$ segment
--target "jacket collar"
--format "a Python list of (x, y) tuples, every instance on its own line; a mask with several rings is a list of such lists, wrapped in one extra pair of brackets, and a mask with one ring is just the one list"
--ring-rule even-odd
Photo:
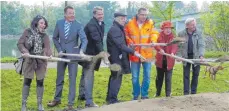
[(162, 32), (164, 31), (161, 31), (160, 34), (161, 39), (164, 40), (169, 39), (167, 40), (171, 40), (175, 37), (174, 36), (172, 32), (171, 33), (170, 35), (166, 35)]
[(120, 25), (118, 22), (114, 21), (113, 24), (118, 26), (120, 29), (124, 30), (124, 26)]
[[(197, 29), (191, 34), (193, 35), (197, 35)], [(186, 27), (185, 32), (187, 36), (188, 34), (188, 29)]]
[[(99, 26), (99, 21), (93, 16), (92, 20), (94, 20)], [(105, 23), (102, 21), (101, 24), (102, 25)]]
[[(138, 19), (137, 14), (134, 18), (133, 16), (133, 20), (137, 25), (137, 17)], [(149, 23), (149, 18), (147, 18), (145, 22), (143, 24), (147, 23), (148, 21)]]

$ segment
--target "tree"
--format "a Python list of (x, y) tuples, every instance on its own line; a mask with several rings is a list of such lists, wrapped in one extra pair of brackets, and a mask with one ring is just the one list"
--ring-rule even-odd
[(171, 20), (180, 17), (177, 15), (175, 15), (175, 3), (177, 2), (171, 1), (152, 1), (153, 7), (150, 8), (150, 12), (154, 15), (151, 15), (154, 17), (154, 21), (158, 24), (155, 25), (158, 26), (160, 25), (157, 23), (161, 23), (163, 21), (168, 21), (166, 20), (173, 21)]
[(176, 11), (177, 9), (181, 9), (184, 8), (185, 5), (184, 4), (182, 1), (179, 1), (175, 2), (175, 7)]
[(198, 11), (198, 6), (196, 1), (192, 1), (188, 3), (184, 8), (184, 14), (196, 13), (200, 11)]
[(215, 47), (218, 51), (223, 51), (228, 52), (229, 50), (229, 45), (228, 43), (229, 39), (228, 35), (229, 35), (228, 29), (229, 31), (229, 2), (225, 1), (214, 1), (210, 6), (210, 12), (207, 13), (202, 15), (201, 17), (201, 21), (203, 25), (203, 31), (205, 35), (209, 36), (213, 39)]
[(210, 6), (208, 1), (203, 1), (200, 11), (202, 12), (206, 12), (210, 10), (209, 7)]
[(136, 15), (137, 11), (137, 9), (136, 2), (134, 1), (128, 1), (128, 6), (126, 10), (127, 14), (127, 19), (131, 19), (132, 17)]
[(75, 5), (76, 6), (75, 9), (75, 13), (76, 19), (82, 23), (84, 25), (86, 25), (88, 23), (92, 16), (91, 17), (89, 13), (93, 11), (89, 11), (87, 8), (87, 3), (81, 4), (83, 3)]
[(11, 33), (12, 34), (16, 34), (20, 33), (21, 29), (20, 24), (19, 14), (20, 4), (17, 0), (17, 3), (16, 1), (12, 2), (8, 2), (2, 1), (1, 4), (1, 22), (2, 20), (1, 25), (1, 34), (4, 35)]
[(184, 13), (184, 9), (185, 5), (182, 1), (178, 1), (176, 2), (175, 3), (175, 10), (174, 8), (175, 12), (175, 15), (182, 15)]
[(113, 23), (113, 16), (114, 12), (119, 10), (120, 8), (120, 4), (119, 6), (118, 2), (114, 1), (90, 1), (88, 2), (88, 6), (87, 8), (89, 11), (91, 18), (93, 15), (92, 11), (95, 6), (100, 6), (104, 8), (104, 16), (105, 28), (105, 32), (107, 32), (109, 28), (110, 28)]

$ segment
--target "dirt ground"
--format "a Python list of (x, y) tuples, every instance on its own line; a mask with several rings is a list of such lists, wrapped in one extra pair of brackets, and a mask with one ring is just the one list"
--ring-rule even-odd
[(202, 94), (191, 95), (185, 96), (181, 96), (166, 98), (164, 97), (151, 99), (145, 100), (139, 100), (126, 102), (110, 105), (100, 106), (102, 107), (96, 108), (87, 108), (79, 111), (229, 111), (229, 93), (204, 93)]

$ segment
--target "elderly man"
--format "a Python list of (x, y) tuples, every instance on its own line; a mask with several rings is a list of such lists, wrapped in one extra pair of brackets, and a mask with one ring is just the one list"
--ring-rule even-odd
[[(204, 39), (202, 38), (202, 34), (196, 27), (196, 20), (193, 18), (188, 18), (185, 22), (186, 28), (182, 31), (178, 33), (179, 38), (180, 37), (183, 37), (188, 41), (183, 44), (180, 44), (179, 47), (179, 53), (183, 58), (190, 59), (202, 59), (204, 58), (204, 54), (205, 46)], [(186, 95), (190, 94), (190, 70), (191, 64), (189, 63), (183, 62), (183, 75), (184, 91), (184, 95)], [(191, 94), (196, 94), (197, 91), (198, 79), (199, 74), (200, 70), (200, 65), (192, 65), (192, 72), (193, 72), (191, 84)]]
[[(103, 8), (99, 6), (95, 6), (93, 10), (93, 17), (87, 24), (84, 29), (85, 32), (87, 36), (88, 42), (87, 46), (86, 51), (85, 53), (89, 55), (96, 55), (100, 53), (102, 51), (104, 51), (103, 46), (104, 28), (104, 24), (103, 20), (104, 16)], [(94, 76), (94, 70), (98, 71), (100, 66), (101, 60), (99, 60), (96, 65), (95, 69), (91, 69), (89, 68), (91, 64), (87, 63), (84, 65), (83, 66), (82, 75), (80, 83), (79, 95), (78, 99), (81, 100), (87, 99), (86, 100), (85, 108), (86, 107), (99, 107), (93, 101), (93, 95), (92, 97), (93, 92)]]
[(128, 54), (134, 55), (137, 57), (142, 57), (139, 53), (128, 47), (127, 46), (125, 36), (124, 27), (126, 20), (126, 15), (122, 13), (115, 13), (114, 15), (115, 19), (108, 33), (107, 38), (107, 46), (108, 52), (110, 55), (109, 60), (111, 64), (113, 64), (115, 63), (120, 65), (121, 66), (121, 70), (117, 72), (113, 71), (111, 71), (111, 74), (109, 80), (108, 86), (108, 90), (106, 100), (108, 104), (113, 104), (119, 102), (117, 98), (118, 93), (121, 85), (122, 79), (122, 74), (126, 74), (130, 73), (130, 66), (129, 61)]
[[(143, 55), (146, 59), (147, 60), (142, 60), (137, 57), (133, 55), (130, 55), (131, 67), (132, 76), (133, 94), (133, 100), (137, 100), (140, 94), (142, 99), (147, 99), (148, 97), (148, 92), (150, 81), (150, 75), (152, 66), (152, 62), (153, 58), (155, 55), (153, 52), (153, 48), (151, 47), (141, 47), (137, 46), (139, 47), (135, 47), (135, 51), (136, 51)], [(131, 20), (128, 23), (125, 27), (126, 31), (126, 37), (128, 45), (135, 44), (148, 44), (153, 42), (157, 42), (158, 34), (159, 34), (154, 28), (154, 23), (150, 18), (149, 20), (148, 15), (149, 11), (145, 8), (141, 8), (138, 10), (138, 14)], [(140, 67), (142, 63), (143, 69), (143, 79), (142, 84), (140, 87), (139, 81)]]

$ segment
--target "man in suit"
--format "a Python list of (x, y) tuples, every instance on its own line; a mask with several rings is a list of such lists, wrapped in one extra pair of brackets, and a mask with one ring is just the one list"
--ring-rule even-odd
[[(88, 42), (86, 36), (84, 32), (83, 27), (80, 23), (75, 20), (75, 15), (73, 7), (69, 6), (65, 7), (64, 12), (65, 18), (58, 21), (57, 21), (55, 29), (53, 35), (53, 41), (56, 48), (59, 54), (59, 56), (63, 58), (73, 59), (75, 58), (71, 57), (61, 56), (63, 52), (64, 53), (78, 53), (83, 54), (86, 48), (87, 42)], [(54, 99), (54, 100), (49, 102), (47, 105), (51, 107), (55, 106), (61, 103), (61, 99), (64, 82), (64, 77), (66, 66), (68, 66), (69, 76), (69, 88), (68, 101), (68, 105), (67, 109), (69, 110), (73, 110), (74, 100), (75, 100), (76, 86), (76, 80), (78, 63), (74, 63), (58, 62), (57, 65), (57, 70), (56, 89)], [(79, 38), (81, 42), (81, 48), (78, 43), (78, 42)]]
[(130, 65), (129, 61), (128, 54), (132, 54), (140, 58), (144, 59), (138, 52), (133, 50), (133, 49), (128, 47), (127, 44), (125, 37), (124, 26), (126, 22), (126, 16), (128, 15), (118, 12), (114, 14), (114, 16), (115, 20), (114, 20), (113, 24), (108, 32), (107, 37), (107, 46), (108, 52), (110, 55), (109, 60), (111, 64), (119, 64), (121, 67), (121, 71), (111, 71), (111, 74), (109, 80), (108, 86), (108, 90), (106, 100), (108, 104), (113, 104), (119, 102), (118, 98), (117, 98), (122, 81), (122, 74), (126, 74), (130, 73)]
[[(103, 46), (104, 28), (104, 24), (103, 20), (104, 16), (103, 9), (102, 7), (96, 6), (93, 10), (93, 17), (87, 24), (84, 29), (85, 32), (88, 40), (87, 48), (85, 53), (89, 55), (96, 55), (100, 53), (102, 51), (104, 51)], [(81, 100), (85, 100), (86, 98), (86, 102), (85, 107), (99, 107), (93, 101), (93, 95), (92, 97), (93, 92), (94, 76), (94, 70), (98, 71), (100, 66), (101, 60), (102, 59), (98, 60), (94, 69), (89, 68), (91, 64), (92, 63), (87, 63), (83, 65), (83, 67), (81, 79), (80, 84), (79, 95), (78, 99)]]

